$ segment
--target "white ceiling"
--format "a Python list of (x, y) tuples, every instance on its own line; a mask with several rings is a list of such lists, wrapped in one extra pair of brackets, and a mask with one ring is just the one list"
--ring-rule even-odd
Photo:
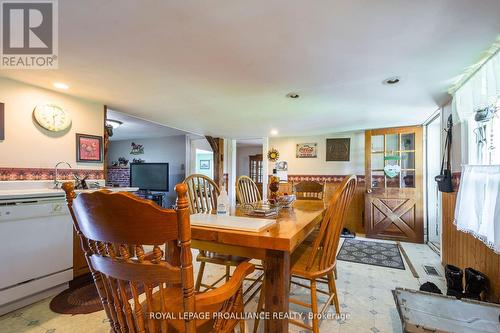
[(241, 139), (236, 141), (237, 148), (244, 147), (262, 147), (263, 145), (263, 139), (261, 138), (254, 138), (252, 139)]
[(138, 139), (153, 138), (166, 137), (170, 136), (187, 134), (189, 133), (148, 121), (122, 113), (108, 109), (107, 114), (107, 119), (111, 119), (121, 121), (123, 124), (113, 130), (113, 135), (110, 139), (110, 141), (126, 140)]
[[(2, 75), (52, 89), (53, 81), (61, 81), (70, 85), (70, 94), (104, 103), (112, 108), (194, 133), (239, 138), (267, 136), (272, 128), (279, 129), (280, 136), (317, 134), (420, 123), (448, 99), (446, 91), (456, 77), (468, 66), (474, 63), (500, 32), (500, 1), (496, 0), (377, 0), (298, 0), (210, 1), (188, 0), (183, 1), (87, 0), (59, 0), (59, 70), (32, 70), (2, 71)], [(403, 81), (396, 86), (381, 85), (384, 78), (400, 75)], [(290, 90), (302, 94), (296, 101), (284, 97)]]

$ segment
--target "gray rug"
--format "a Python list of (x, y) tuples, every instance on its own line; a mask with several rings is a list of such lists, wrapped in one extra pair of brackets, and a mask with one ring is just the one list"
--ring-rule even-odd
[(372, 265), (398, 269), (405, 270), (404, 263), (397, 245), (395, 244), (391, 244), (378, 242), (353, 239), (345, 239), (341, 248), (337, 256), (338, 261), (339, 260)]

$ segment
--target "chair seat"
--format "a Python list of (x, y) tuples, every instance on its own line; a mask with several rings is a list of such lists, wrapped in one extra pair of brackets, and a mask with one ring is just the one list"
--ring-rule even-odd
[[(308, 270), (307, 266), (313, 254), (313, 247), (309, 244), (303, 243), (292, 253), (291, 258), (291, 274), (295, 276), (302, 277), (308, 279), (320, 277), (325, 275), (331, 271), (335, 268), (335, 264), (325, 269), (320, 269), (320, 255), (317, 255), (314, 261), (312, 266)], [(323, 249), (319, 249), (320, 253)]]
[[(175, 286), (164, 288), (163, 292), (171, 297), (165, 298), (164, 308), (162, 309), (161, 303), (160, 291), (153, 292), (153, 297), (152, 306), (150, 310), (146, 301), (142, 302), (141, 305), (145, 311), (143, 312), (147, 314), (150, 312), (157, 312), (166, 313), (173, 316), (177, 316), (183, 313), (183, 304), (178, 300), (182, 301), (182, 288)], [(166, 332), (185, 332), (184, 319), (173, 319), (169, 318), (164, 321), (167, 326)], [(195, 319), (197, 333), (213, 332), (214, 321), (210, 319)], [(196, 312), (201, 314), (206, 313), (211, 313), (215, 310), (212, 308), (203, 308), (197, 305), (196, 306)], [(229, 333), (238, 323), (237, 319), (229, 323), (230, 327), (226, 327)], [(157, 330), (154, 332), (159, 331), (158, 329), (162, 321), (160, 320), (154, 320)], [(148, 320), (146, 317), (145, 325), (148, 326)], [(195, 297), (201, 293), (195, 292)]]
[(238, 256), (221, 254), (220, 253), (205, 251), (200, 251), (196, 258), (197, 261), (210, 263), (215, 264), (224, 265), (237, 266), (241, 263), (250, 261), (250, 259), (248, 258)]

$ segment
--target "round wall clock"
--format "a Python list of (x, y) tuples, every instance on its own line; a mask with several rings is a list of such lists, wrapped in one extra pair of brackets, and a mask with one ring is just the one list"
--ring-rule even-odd
[(267, 156), (269, 161), (276, 162), (279, 158), (279, 152), (274, 148), (273, 148), (269, 150)]
[(42, 127), (48, 130), (53, 132), (57, 132), (62, 131), (68, 128), (71, 124), (71, 117), (69, 113), (60, 107), (56, 105), (50, 104), (44, 105), (38, 105), (33, 112), (36, 122)]

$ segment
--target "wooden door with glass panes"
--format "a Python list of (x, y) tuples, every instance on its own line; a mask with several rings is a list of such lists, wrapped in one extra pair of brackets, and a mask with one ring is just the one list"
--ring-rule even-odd
[(423, 175), (422, 127), (400, 127), (393, 128), (370, 130), (365, 132), (365, 179), (366, 183), (365, 206), (365, 228), (366, 236), (372, 238), (396, 240), (423, 243)]
[(256, 184), (258, 189), (262, 197), (262, 192), (263, 170), (263, 156), (262, 154), (258, 154), (256, 155), (250, 155), (249, 158), (249, 176)]

